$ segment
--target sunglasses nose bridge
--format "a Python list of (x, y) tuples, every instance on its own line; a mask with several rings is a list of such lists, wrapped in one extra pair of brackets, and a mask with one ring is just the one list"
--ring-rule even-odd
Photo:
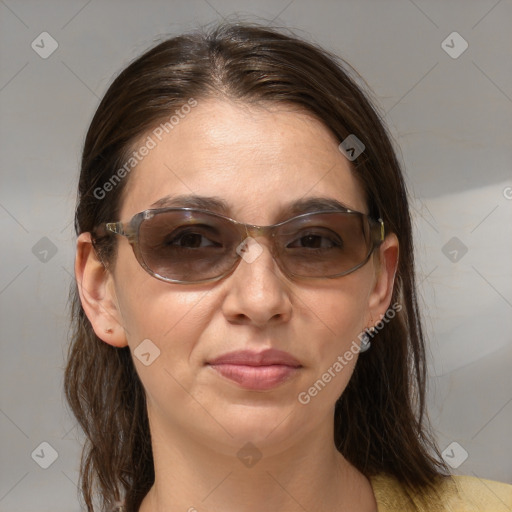
[[(252, 239), (256, 242), (257, 246), (266, 247), (273, 259), (275, 259), (276, 255), (276, 249), (274, 246), (274, 226), (260, 226), (256, 225), (239, 223), (237, 227), (239, 231), (239, 235), (241, 242), (237, 249), (242, 246), (246, 245), (248, 239)], [(260, 240), (263, 236), (265, 240)]]
[[(273, 261), (281, 270), (282, 266), (280, 260), (280, 251), (275, 245), (275, 234), (276, 226), (262, 226), (247, 224), (239, 224), (238, 227), (242, 240), (236, 251), (240, 257), (237, 262), (236, 267), (240, 263), (242, 259), (251, 264), (264, 250), (268, 251), (265, 259), (271, 258), (267, 262)], [(252, 252), (245, 254), (245, 249), (239, 252), (240, 247), (252, 247)], [(265, 241), (260, 239), (264, 237)]]
[[(244, 240), (249, 237), (254, 239), (259, 238), (259, 243), (267, 246), (273, 256), (275, 253), (274, 243), (275, 227), (273, 226), (262, 226), (245, 224), (243, 227), (244, 230), (243, 235)], [(265, 241), (260, 240), (264, 236)]]
[(245, 228), (247, 236), (250, 236), (254, 238), (256, 237), (267, 236), (272, 229), (272, 226), (267, 226), (249, 225), (245, 225)]

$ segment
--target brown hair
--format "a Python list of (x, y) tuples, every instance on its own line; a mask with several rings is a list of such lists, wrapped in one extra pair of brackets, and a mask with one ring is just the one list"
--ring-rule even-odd
[[(373, 338), (371, 350), (360, 357), (350, 382), (335, 406), (335, 444), (344, 457), (366, 476), (386, 473), (395, 477), (411, 492), (434, 488), (443, 473), (449, 473), (429, 430), (425, 410), (426, 365), (424, 340), (415, 289), (412, 231), (405, 183), (389, 136), (383, 122), (360, 84), (364, 83), (357, 73), (344, 61), (313, 44), (284, 32), (255, 25), (225, 23), (212, 29), (174, 37), (159, 44), (132, 62), (112, 83), (101, 102), (90, 125), (84, 144), (75, 221), (76, 233), (91, 232), (101, 223), (117, 219), (127, 178), (120, 180), (104, 200), (97, 192), (127, 160), (137, 141), (189, 100), (223, 96), (250, 103), (288, 103), (307, 110), (324, 123), (340, 141), (353, 133), (365, 144), (365, 150), (352, 164), (365, 191), (370, 215), (382, 217), (388, 232), (396, 233), (400, 244), (400, 256), (392, 302), (402, 304), (401, 311)], [(80, 486), (88, 511), (93, 511), (94, 492), (99, 494), (102, 510), (112, 510), (114, 503), (124, 499), (126, 512), (137, 511), (143, 498), (154, 482), (154, 469), (144, 390), (136, 372), (129, 349), (110, 346), (96, 336), (82, 308), (75, 283), (71, 290), (72, 319), (72, 337), (65, 374), (66, 398), (86, 437), (81, 463)], [(107, 264), (115, 259), (115, 240), (110, 237), (96, 237), (93, 246)]]

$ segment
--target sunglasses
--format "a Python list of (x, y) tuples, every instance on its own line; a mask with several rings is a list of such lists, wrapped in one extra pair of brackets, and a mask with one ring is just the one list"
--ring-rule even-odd
[(219, 280), (233, 272), (243, 258), (248, 262), (247, 254), (254, 237), (265, 236), (270, 242), (270, 251), (280, 270), (289, 278), (336, 278), (349, 274), (365, 264), (374, 250), (384, 239), (384, 224), (381, 218), (376, 220), (363, 213), (347, 209), (332, 211), (319, 211), (302, 214), (271, 226), (259, 226), (241, 223), (220, 214), (205, 210), (189, 208), (163, 208), (146, 210), (137, 214), (128, 222), (109, 222), (100, 227), (101, 233), (109, 232), (127, 237), (139, 264), (151, 275), (165, 282), (185, 284), (209, 282)]

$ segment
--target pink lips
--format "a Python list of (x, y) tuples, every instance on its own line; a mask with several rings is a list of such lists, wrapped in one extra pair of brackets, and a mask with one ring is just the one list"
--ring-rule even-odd
[(277, 386), (295, 374), (301, 366), (298, 360), (289, 354), (283, 351), (273, 349), (269, 349), (261, 352), (255, 352), (247, 350), (233, 352), (225, 354), (206, 363), (223, 376), (235, 382), (246, 389), (259, 390), (266, 390)]

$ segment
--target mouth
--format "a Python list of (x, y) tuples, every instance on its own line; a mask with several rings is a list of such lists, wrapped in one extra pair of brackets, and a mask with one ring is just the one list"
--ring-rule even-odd
[(298, 360), (286, 352), (280, 351), (274, 349), (270, 349), (262, 352), (240, 351), (228, 353), (207, 362), (207, 365), (224, 377), (237, 384), (243, 388), (253, 390), (268, 390), (276, 387), (288, 380), (298, 373), (302, 366)]

